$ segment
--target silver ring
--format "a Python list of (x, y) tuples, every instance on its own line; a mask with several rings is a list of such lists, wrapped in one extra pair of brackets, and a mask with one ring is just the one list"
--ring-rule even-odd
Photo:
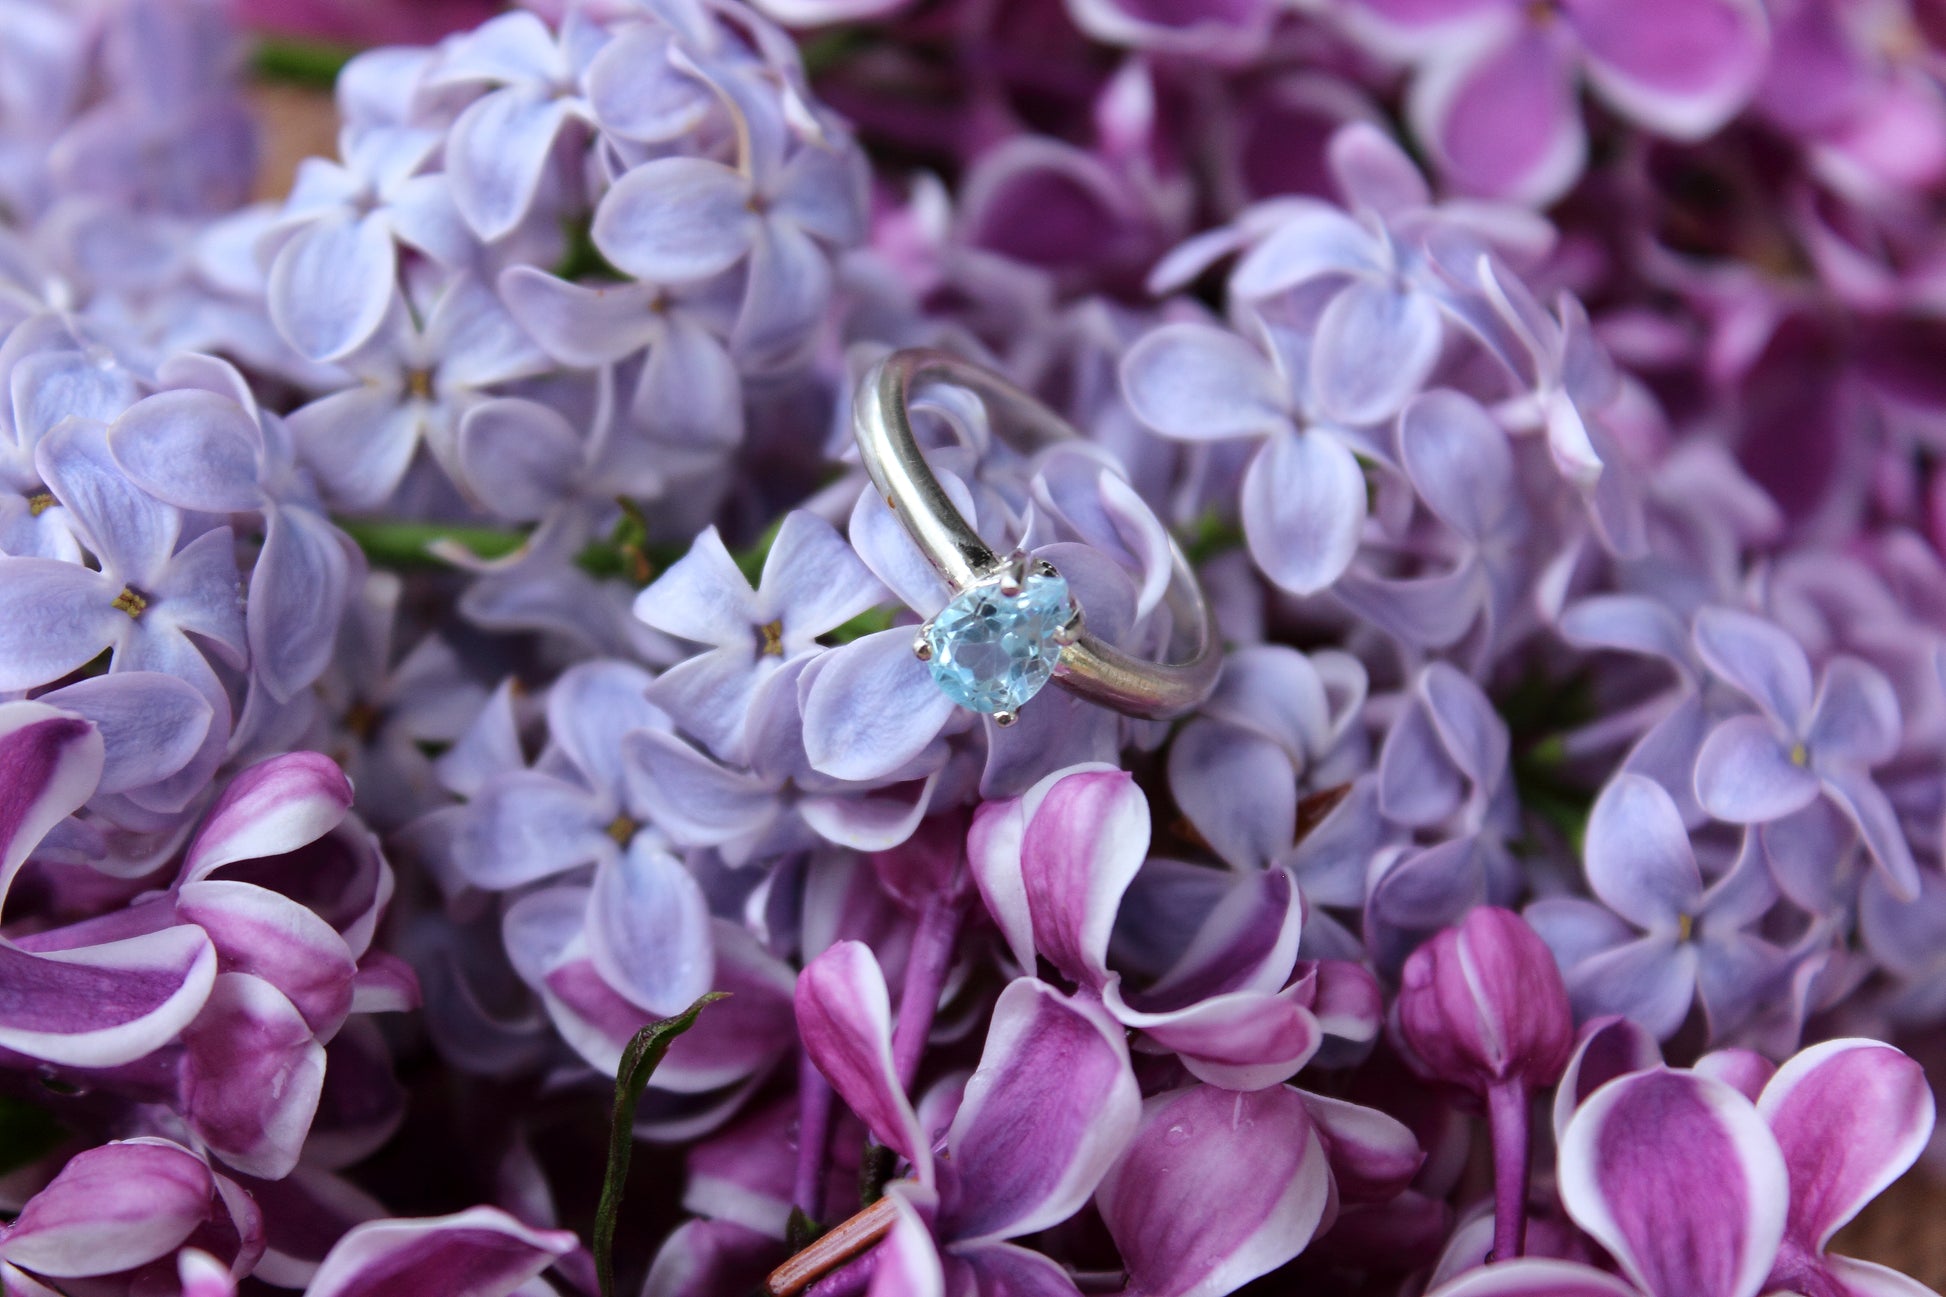
[(1060, 416), (1001, 376), (935, 349), (898, 350), (874, 365), (862, 378), (853, 407), (855, 437), (869, 479), (952, 593), (948, 605), (921, 628), (913, 647), (948, 695), (961, 705), (1011, 725), (1021, 704), (1049, 680), (1076, 695), (1134, 717), (1165, 719), (1190, 711), (1209, 697), (1221, 669), (1220, 648), (1215, 618), (1183, 553), (1171, 540), (1173, 570), (1164, 600), (1172, 619), (1172, 636), (1165, 662), (1148, 661), (1124, 653), (1091, 634), (1056, 568), (1017, 552), (1002, 558), (969, 526), (926, 463), (910, 423), (908, 400), (930, 384), (960, 388), (982, 401), (993, 434), (1027, 455), (1079, 434)]

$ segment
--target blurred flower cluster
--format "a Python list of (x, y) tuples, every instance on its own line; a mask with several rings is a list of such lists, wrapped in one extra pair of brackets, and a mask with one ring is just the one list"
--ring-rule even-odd
[[(0, 0), (0, 1215), (0, 1287), (10, 1297), (547, 1297), (611, 1287), (602, 1194), (616, 1076), (643, 1073), (640, 1033), (714, 992), (615, 1120), (639, 1144), (612, 1271), (643, 1297), (1219, 1297), (1230, 1292), (1585, 1297), (1924, 1294), (1916, 1281), (1832, 1251), (1833, 1235), (1933, 1145), (1932, 1064), (1946, 1059), (1946, 17), (1934, 0), (601, 0), (510, 5), (389, 0)], [(987, 541), (1055, 564), (1096, 636), (1147, 657), (1167, 638), (1178, 548), (1210, 598), (1225, 647), (1215, 694), (1178, 721), (1135, 720), (1050, 689), (1004, 728), (946, 696), (912, 646), (951, 594), (865, 477), (850, 434), (853, 388), (882, 356), (922, 345), (995, 369), (1069, 419), (1081, 436), (1026, 455), (978, 401), (931, 392), (913, 418), (946, 494)], [(340, 50), (336, 157), (305, 159), (287, 195), (259, 202), (251, 81)]]

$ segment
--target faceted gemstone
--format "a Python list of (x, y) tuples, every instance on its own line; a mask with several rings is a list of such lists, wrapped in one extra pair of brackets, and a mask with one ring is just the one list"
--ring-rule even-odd
[(935, 681), (957, 704), (984, 713), (1015, 711), (1049, 681), (1062, 647), (1054, 638), (1075, 612), (1065, 578), (1029, 572), (1016, 595), (1003, 594), (997, 580), (972, 587), (958, 595), (927, 624), (922, 633), (931, 653), (928, 664)]

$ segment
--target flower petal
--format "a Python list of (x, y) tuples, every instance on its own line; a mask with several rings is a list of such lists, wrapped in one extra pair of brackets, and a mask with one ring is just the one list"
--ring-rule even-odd
[(749, 253), (762, 222), (751, 210), (749, 183), (732, 168), (701, 158), (673, 157), (654, 160), (627, 171), (612, 187), (596, 211), (592, 229), (593, 243), (614, 266), (638, 278), (666, 285), (701, 281), (733, 267)]
[(321, 838), (344, 820), (354, 798), (349, 780), (332, 760), (316, 752), (296, 752), (263, 761), (238, 774), (206, 817), (185, 858), (183, 881), (196, 881), (232, 862), (284, 855)]
[(1444, 522), (1469, 541), (1481, 541), (1496, 532), (1517, 503), (1514, 463), (1506, 434), (1477, 402), (1462, 393), (1440, 388), (1415, 397), (1400, 416), (1398, 433), (1404, 469), (1422, 500)]
[(330, 660), (338, 624), (348, 603), (354, 562), (362, 562), (348, 538), (322, 514), (306, 507), (281, 507), (268, 512), (266, 538), (250, 580), (246, 614), (253, 669), (274, 697), (287, 701), (316, 680)]
[(1920, 883), (1919, 870), (1898, 819), (1897, 812), (1881, 789), (1864, 772), (1842, 769), (1824, 771), (1824, 791), (1854, 825), (1891, 892), (1901, 900), (1910, 900), (1918, 895)]
[(1206, 324), (1180, 323), (1164, 325), (1144, 335), (1125, 353), (1120, 370), (1123, 395), (1137, 417), (1163, 435), (1188, 442), (1270, 434), (1288, 425), (1287, 398), (1281, 381), (1262, 353), (1236, 334)]
[(445, 160), (453, 197), (463, 217), (482, 240), (491, 243), (514, 231), (532, 206), (556, 142), (570, 115), (566, 102), (522, 89), (506, 88), (485, 95), (467, 107), (452, 124), (446, 141)]
[(1327, 588), (1343, 574), (1356, 552), (1367, 513), (1365, 479), (1355, 456), (1338, 439), (1316, 432), (1273, 435), (1252, 459), (1242, 486), (1241, 511), (1246, 540), (1257, 566), (1277, 585), (1293, 594), (1310, 595)]
[(1694, 787), (1703, 809), (1720, 819), (1739, 824), (1766, 823), (1802, 809), (1818, 795), (1819, 777), (1792, 759), (1792, 754), (1780, 743), (1770, 723), (1761, 717), (1745, 715), (1725, 721), (1709, 734), (1697, 756)]
[(1129, 775), (1121, 771), (1057, 772), (1041, 785), (1039, 798), (1022, 835), (1020, 868), (1037, 951), (1068, 977), (1085, 985), (1100, 986), (1108, 977), (1106, 962), (1109, 937), (1122, 895), (1146, 858), (1150, 831), (1148, 800)]
[(1660, 785), (1641, 775), (1624, 773), (1617, 775), (1597, 799), (1587, 826), (1584, 864), (1591, 889), (1612, 910), (1645, 930), (1673, 929), (1682, 917), (1700, 912), (1704, 887), (1690, 840), (1673, 799)]
[(1559, 1157), (1560, 1193), (1570, 1215), (1614, 1256), (1628, 1276), (1653, 1297), (1753, 1297), (1761, 1290), (1782, 1236), (1787, 1205), (1784, 1161), (1768, 1128), (1749, 1101), (1728, 1086), (1693, 1074), (1656, 1069), (1615, 1080), (1590, 1097), (1569, 1123)]
[(1228, 1292), (1292, 1259), (1309, 1243), (1325, 1212), (1331, 1191), (1328, 1163), (1301, 1095), (1285, 1086), (1241, 1094), (1201, 1085), (1153, 1097), (1144, 1104), (1142, 1129), (1103, 1182), (1097, 1200), (1104, 1221), (1122, 1254), (1132, 1289), (1148, 1297), (1209, 1297)]
[(272, 264), (268, 281), (268, 307), (277, 329), (300, 354), (313, 361), (328, 362), (343, 358), (376, 334), (391, 307), (396, 293), (397, 251), (391, 236), (381, 220), (328, 217), (303, 228), (281, 249)]
[(1757, 1106), (1782, 1150), (1791, 1188), (1786, 1236), (1793, 1245), (1820, 1254), (1837, 1231), (1911, 1166), (1926, 1147), (1934, 1126), (1934, 1100), (1922, 1068), (1899, 1050), (1875, 1041), (1840, 1039), (1810, 1047), (1784, 1063), (1759, 1096)]
[(1801, 732), (1812, 705), (1811, 667), (1800, 644), (1775, 623), (1739, 610), (1711, 607), (1696, 613), (1693, 635), (1695, 648), (1709, 669), (1755, 702), (1767, 715), (1791, 732)]
[(201, 929), (184, 925), (122, 940), (35, 955), (0, 943), (0, 982), (10, 989), (0, 1009), (0, 1047), (49, 1063), (81, 1067), (113, 1067), (142, 1058), (174, 1039), (201, 1010), (216, 976), (217, 955)]
[(658, 1017), (675, 1015), (709, 990), (714, 966), (708, 904), (695, 879), (679, 860), (640, 834), (625, 853), (598, 864), (590, 900), (587, 935), (589, 954), (598, 972), (620, 993)]
[(838, 779), (877, 780), (908, 766), (930, 746), (953, 715), (954, 705), (913, 654), (913, 631), (908, 627), (876, 632), (830, 651), (805, 693), (803, 700), (805, 753), (814, 769)]
[(1753, 94), (1766, 66), (1768, 34), (1763, 8), (1752, 0), (1564, 0), (1564, 12), (1586, 50), (1588, 76), (1598, 91), (1627, 117), (1657, 133), (1684, 140), (1698, 140), (1722, 127)]
[(839, 941), (809, 963), (799, 976), (795, 997), (797, 1021), (805, 1050), (837, 1093), (875, 1136), (912, 1163), (921, 1181), (931, 1181), (931, 1148), (895, 1072), (891, 1050), (891, 1007), (883, 975), (869, 948), (859, 941)]
[(941, 1228), (957, 1241), (974, 1242), (1024, 1236), (1060, 1223), (1081, 1208), (1134, 1133), (1141, 1117), (1141, 1100), (1121, 1030), (1083, 997), (1068, 999), (1032, 977), (1012, 981), (997, 1000), (979, 1066), (966, 1083), (964, 1096), (945, 1141), (964, 1192), (941, 1219)]
[(109, 1275), (143, 1266), (176, 1250), (210, 1215), (215, 1183), (205, 1162), (177, 1145), (158, 1141), (117, 1142), (83, 1151), (70, 1159), (55, 1178), (26, 1202), (0, 1242), (0, 1260), (55, 1278)]
[(197, 1134), (219, 1158), (247, 1174), (274, 1180), (288, 1174), (295, 1166), (319, 1102), (325, 1071), (324, 1049), (292, 1002), (267, 981), (249, 974), (227, 972), (217, 977), (203, 1012), (183, 1034), (186, 1051), (180, 1074), (183, 1114)]
[(104, 769), (104, 740), (94, 725), (79, 717), (36, 702), (12, 702), (0, 707), (0, 824), (0, 903), (4, 901), (14, 876), (50, 830), (81, 808), (95, 793)]
[(1573, 71), (1562, 34), (1531, 23), (1512, 22), (1486, 43), (1472, 42), (1467, 50), (1429, 63), (1412, 85), (1407, 108), (1418, 137), (1426, 142), (1444, 172), (1468, 192), (1539, 206), (1558, 198), (1583, 170), (1588, 142), (1574, 92)]
[(1311, 388), (1322, 414), (1357, 426), (1378, 423), (1397, 413), (1420, 389), (1440, 355), (1444, 335), (1442, 318), (1429, 296), (1415, 290), (1360, 279), (1334, 296), (1316, 323), (1311, 352)]
[(115, 461), (137, 486), (175, 507), (219, 514), (253, 511), (260, 507), (259, 464), (263, 436), (249, 413), (234, 401), (209, 391), (190, 389), (160, 392), (134, 404), (109, 427), (108, 444)]
[(1850, 655), (1837, 655), (1826, 665), (1804, 739), (1818, 761), (1837, 760), (1869, 767), (1884, 763), (1897, 753), (1901, 735), (1901, 719), (1898, 699), (1889, 680), (1876, 668)]
[(533, 1229), (496, 1208), (482, 1206), (444, 1217), (374, 1221), (356, 1226), (331, 1248), (306, 1290), (307, 1297), (505, 1297), (580, 1245), (568, 1231)]

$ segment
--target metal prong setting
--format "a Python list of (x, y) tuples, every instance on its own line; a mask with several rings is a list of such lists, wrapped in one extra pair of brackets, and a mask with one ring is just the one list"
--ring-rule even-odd
[(922, 662), (930, 661), (933, 655), (933, 650), (927, 639), (924, 627), (916, 633), (913, 643), (913, 652), (916, 658)]
[(1055, 643), (1063, 648), (1076, 642), (1083, 632), (1083, 611), (1076, 605), (1070, 618), (1059, 628), (1053, 632), (1052, 638)]
[(1045, 578), (1058, 575), (1058, 571), (1051, 562), (1043, 558), (1035, 561), (1033, 567), (1035, 574)]
[(1001, 594), (1011, 598), (1021, 593), (1028, 570), (1027, 554), (1017, 549), (1004, 562), (998, 573), (998, 587)]
[(1018, 712), (1002, 709), (992, 714), (996, 725), (1004, 728), (1013, 725), (1018, 719)]

